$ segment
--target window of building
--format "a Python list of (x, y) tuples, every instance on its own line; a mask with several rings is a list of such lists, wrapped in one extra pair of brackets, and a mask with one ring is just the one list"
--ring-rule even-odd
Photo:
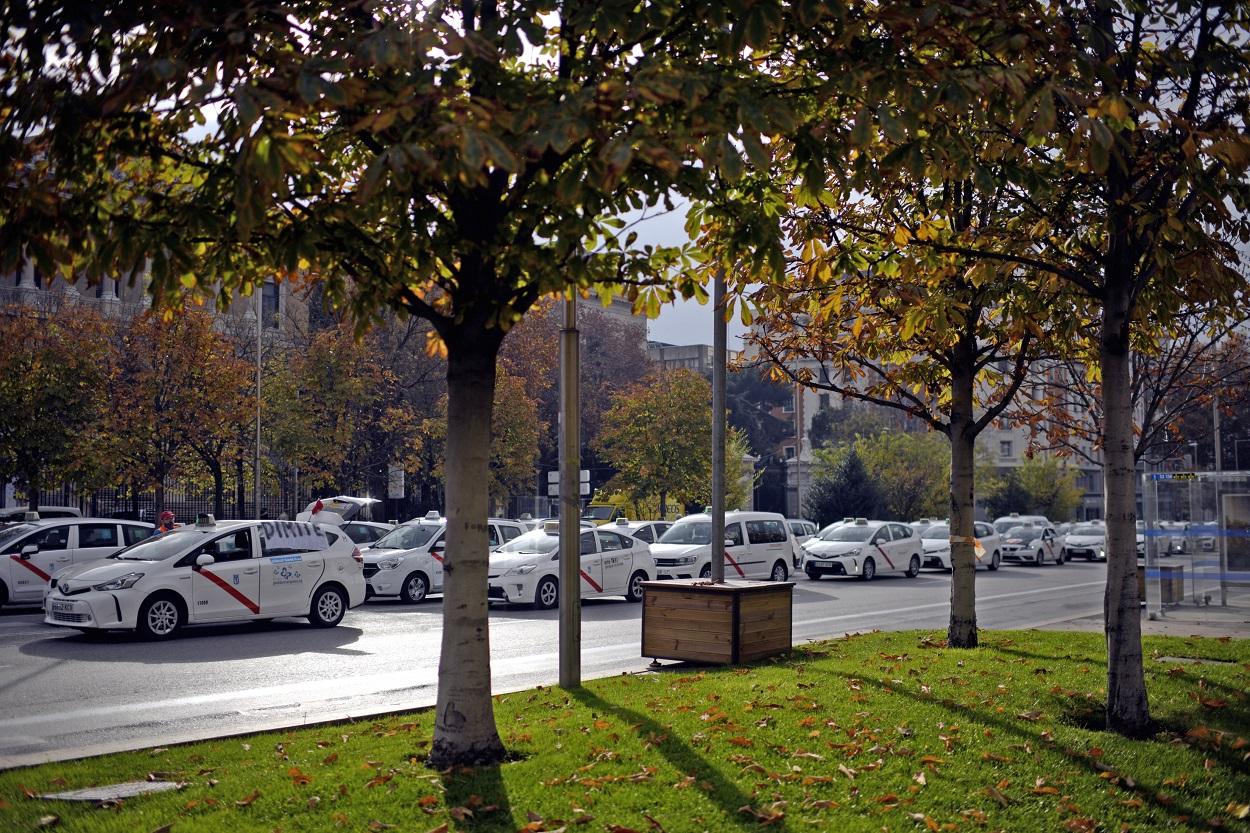
[(263, 285), (262, 294), (262, 318), (264, 326), (270, 328), (278, 328), (280, 311), (279, 304), (280, 296), (278, 284), (272, 281), (268, 281)]
[(826, 393), (819, 394), (819, 408), (822, 410), (826, 410), (830, 408), (830, 394)]
[(795, 446), (785, 446), (783, 450), (784, 455), (786, 459), (793, 459), (795, 456)]
[(1000, 441), (1000, 457), (1012, 457), (1012, 441), (1004, 441)]
[(795, 410), (794, 393), (792, 392), (791, 394), (783, 404), (783, 412), (788, 413), (793, 413)]

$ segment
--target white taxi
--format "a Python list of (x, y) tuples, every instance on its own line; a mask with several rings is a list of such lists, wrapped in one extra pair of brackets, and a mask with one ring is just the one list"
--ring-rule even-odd
[(637, 521), (622, 517), (606, 527), (639, 540), (649, 545), (655, 543), (673, 524), (669, 521)]
[[(923, 567), (941, 569), (949, 572), (952, 570), (950, 537), (951, 531), (948, 522), (937, 522), (929, 525), (921, 534), (924, 552)], [(974, 568), (983, 567), (991, 571), (997, 571), (1001, 564), (1001, 538), (989, 523), (979, 521), (974, 523), (974, 533), (976, 541), (974, 549)]]
[(348, 609), (364, 601), (365, 589), (360, 552), (347, 537), (314, 524), (288, 521), (215, 521), (203, 515), (195, 525), (181, 527), (133, 545), (105, 560), (64, 570), (52, 577), (56, 587), (45, 599), (45, 623), (87, 631), (133, 629), (146, 638), (161, 639), (173, 636), (183, 625), (271, 619), (280, 616), (306, 617), (314, 627), (337, 626)]
[(125, 547), (151, 537), (154, 531), (152, 524), (105, 518), (65, 517), (61, 518), (27, 521), (0, 529), (0, 604), (40, 604), (53, 574), (68, 567), (94, 562), (107, 557)]
[(922, 561), (922, 539), (906, 524), (857, 518), (854, 522), (828, 527), (815, 539), (810, 540), (805, 544), (804, 569), (809, 579), (817, 580), (824, 575), (857, 576), (866, 582), (883, 573), (901, 573), (913, 578), (919, 574)]
[[(365, 576), (368, 596), (399, 598), (409, 604), (419, 603), (432, 593), (441, 593), (443, 585), (443, 568), (446, 546), (446, 520), (433, 511), (420, 518), (405, 522), (384, 535), (363, 551)], [(491, 517), (488, 521), (488, 543), (491, 550), (524, 534), (526, 528), (519, 522)]]
[(1003, 561), (1034, 564), (1039, 567), (1049, 560), (1061, 566), (1065, 559), (1062, 540), (1054, 528), (1049, 525), (1024, 524), (1011, 527), (1003, 535)]
[[(725, 575), (729, 578), (786, 581), (798, 549), (783, 516), (777, 513), (750, 511), (731, 511), (725, 513)], [(705, 578), (711, 576), (711, 518), (707, 513), (682, 517), (670, 527), (651, 548), (658, 579)]]
[[(540, 610), (556, 607), (559, 597), (559, 522), (548, 522), (541, 527), (531, 531), (502, 546), (490, 556), (488, 575), (488, 597), (491, 601), (531, 604)], [(582, 530), (580, 534), (580, 594), (582, 599), (622, 595), (629, 602), (642, 602), (643, 583), (654, 578), (650, 551), (646, 543), (603, 526), (593, 530)]]

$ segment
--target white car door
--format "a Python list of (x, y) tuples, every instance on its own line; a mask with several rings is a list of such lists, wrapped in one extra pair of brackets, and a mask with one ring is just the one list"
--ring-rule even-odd
[(632, 559), (630, 555), (630, 541), (615, 532), (600, 530), (597, 533), (601, 550), (602, 580), (603, 593), (609, 595), (625, 595), (632, 568)]
[(71, 553), (71, 562), (76, 565), (103, 559), (120, 549), (123, 545), (119, 532), (119, 525), (114, 522), (100, 522), (98, 523), (80, 523), (76, 525), (77, 537)]
[(309, 523), (285, 521), (271, 521), (260, 525), (261, 556), (260, 560), (259, 605), (265, 616), (286, 615), (303, 615), (308, 612), (311, 593), (325, 571), (325, 538)]
[(731, 524), (726, 523), (725, 532), (725, 539), (731, 543), (725, 549), (725, 568), (724, 572), (726, 578), (747, 578), (746, 564), (749, 560), (749, 545), (745, 539), (741, 523), (736, 522)]
[(743, 565), (748, 578), (757, 579), (766, 579), (770, 577), (774, 565), (780, 560), (788, 570), (792, 566), (794, 550), (790, 543), (791, 539), (784, 521), (765, 519), (745, 522), (750, 551), (749, 562)]
[(42, 600), (45, 588), (52, 574), (70, 565), (72, 526), (67, 523), (41, 527), (36, 531), (21, 538), (6, 548), (10, 579), (9, 590), (11, 602), (37, 602)]
[(598, 550), (598, 545), (595, 532), (591, 531), (583, 531), (580, 536), (579, 550), (580, 554), (580, 596), (585, 597), (599, 595), (604, 592), (603, 585), (602, 555)]
[(908, 572), (912, 555), (917, 555), (923, 564), (923, 546), (918, 532), (907, 525), (891, 523), (890, 526), (892, 534), (891, 546), (893, 559), (900, 572)]
[(189, 618), (192, 622), (224, 621), (255, 618), (260, 615), (260, 560), (256, 556), (251, 528), (241, 528), (217, 537), (198, 548), (191, 559), (192, 566), (200, 554), (208, 554), (214, 558), (214, 563), (193, 569), (192, 586), (193, 605)]
[(870, 540), (870, 548), (867, 554), (874, 557), (876, 574), (881, 574), (901, 571), (907, 568), (905, 564), (900, 565), (900, 559), (897, 546), (893, 542), (889, 524), (883, 524), (873, 535)]

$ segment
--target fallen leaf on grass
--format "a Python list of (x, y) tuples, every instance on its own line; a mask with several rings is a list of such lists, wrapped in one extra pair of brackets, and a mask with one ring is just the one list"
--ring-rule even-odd
[(1215, 698), (1200, 698), (1199, 702), (1200, 702), (1202, 706), (1212, 709), (1223, 709), (1228, 705), (1226, 700)]
[(987, 787), (984, 792), (989, 797), (996, 801), (1002, 807), (1007, 807), (1010, 803), (1010, 799), (1007, 797), (995, 787)]
[(612, 824), (605, 826), (609, 833), (640, 833), (636, 830), (635, 829), (619, 825)]
[(428, 833), (448, 833), (448, 825), (444, 823), (436, 827), (431, 829)]
[(59, 816), (53, 815), (46, 816), (42, 816), (37, 823), (37, 828), (49, 828), (57, 826), (59, 824), (60, 820)]
[(236, 801), (235, 804), (239, 807), (249, 807), (261, 796), (261, 792), (257, 789), (242, 799)]
[(838, 771), (851, 780), (854, 780), (856, 775), (856, 771), (842, 764), (838, 764)]
[(384, 785), (393, 779), (393, 774), (389, 773), (385, 774), (380, 774), (369, 780), (365, 785), (368, 788)]
[(448, 814), (458, 821), (462, 822), (468, 818), (472, 818), (474, 815), (473, 811), (465, 807), (458, 806), (454, 807), (448, 808)]
[(331, 765), (337, 761), (339, 756), (337, 752), (336, 752), (329, 755), (321, 761), (322, 765), (325, 766)]
[(1250, 816), (1250, 804), (1242, 804), (1234, 802), (1230, 802), (1225, 808), (1225, 812), (1237, 819), (1244, 819)]
[(1037, 710), (1030, 710), (1032, 711), (1018, 713), (1016, 717), (1023, 720), (1034, 721), (1039, 720), (1043, 713)]
[(1046, 785), (1034, 787), (1031, 791), (1034, 795), (1059, 795), (1060, 790), (1053, 786)]
[(373, 831), (373, 833), (379, 833), (384, 830), (393, 829), (397, 827), (397, 825), (385, 823), (377, 820), (370, 820), (367, 826), (368, 830)]
[(34, 799), (38, 797), (38, 793), (19, 782), (17, 786), (20, 792), (28, 799)]
[(980, 758), (984, 761), (991, 762), (1011, 763), (1011, 759), (1005, 756), (989, 752), (983, 752)]
[(760, 811), (749, 805), (744, 806), (739, 808), (739, 812), (754, 817), (760, 825), (770, 825), (782, 821), (785, 817), (785, 813), (781, 806), (785, 802), (777, 802), (766, 811)]
[(293, 784), (297, 786), (301, 786), (309, 784), (312, 779), (297, 767), (292, 767), (288, 769), (288, 775), (291, 779)]
[(170, 833), (173, 827), (172, 823), (166, 824), (151, 831), (151, 833)]
[(930, 831), (936, 833), (941, 829), (937, 822), (929, 816), (921, 813), (907, 813), (908, 817), (912, 820), (923, 825)]

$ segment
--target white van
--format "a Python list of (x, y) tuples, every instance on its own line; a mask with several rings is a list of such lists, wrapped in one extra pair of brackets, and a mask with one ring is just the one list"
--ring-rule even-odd
[[(725, 577), (732, 579), (762, 579), (782, 581), (787, 580), (797, 547), (784, 517), (779, 513), (748, 511), (732, 511), (725, 514)], [(711, 577), (711, 517), (707, 514), (696, 514), (680, 518), (650, 547), (658, 579)]]
[(152, 536), (154, 528), (151, 524), (114, 519), (92, 518), (60, 518), (19, 523), (0, 529), (0, 604), (37, 604), (42, 602), (52, 574), (66, 568), (104, 559), (123, 548)]

